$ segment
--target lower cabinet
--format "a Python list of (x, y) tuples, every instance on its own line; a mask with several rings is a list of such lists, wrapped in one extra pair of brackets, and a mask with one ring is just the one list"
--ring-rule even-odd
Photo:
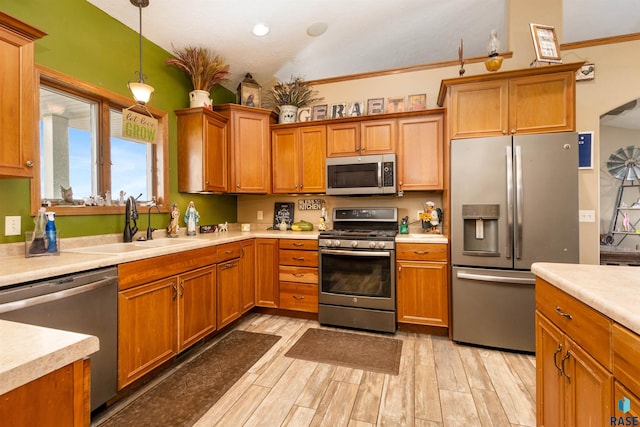
[(216, 330), (216, 268), (210, 266), (178, 276), (178, 286), (179, 290), (178, 297), (178, 352), (182, 351), (195, 343), (210, 333)]
[(241, 241), (240, 271), (241, 271), (240, 284), (241, 304), (240, 302), (241, 314), (244, 314), (255, 306), (256, 298), (256, 280), (255, 268), (256, 260), (255, 243), (254, 239)]
[(398, 243), (396, 247), (396, 260), (397, 318), (398, 322), (430, 326), (447, 327), (449, 314), (447, 244), (428, 244)]
[(218, 263), (217, 268), (217, 328), (220, 329), (229, 324), (240, 317), (241, 313), (241, 272), (240, 259), (242, 251), (241, 241), (232, 243), (216, 246)]
[(257, 238), (255, 241), (255, 271), (256, 279), (255, 283), (256, 301), (256, 306), (271, 308), (279, 308), (278, 255), (279, 239), (267, 238)]
[(297, 311), (318, 313), (318, 240), (296, 239), (282, 239), (280, 243), (279, 256), (279, 288), (280, 308)]

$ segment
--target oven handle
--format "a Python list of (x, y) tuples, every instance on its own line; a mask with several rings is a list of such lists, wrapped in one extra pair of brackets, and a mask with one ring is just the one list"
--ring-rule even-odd
[(338, 255), (355, 256), (378, 257), (390, 257), (392, 252), (384, 251), (359, 251), (341, 250), (323, 249), (319, 252), (322, 254)]

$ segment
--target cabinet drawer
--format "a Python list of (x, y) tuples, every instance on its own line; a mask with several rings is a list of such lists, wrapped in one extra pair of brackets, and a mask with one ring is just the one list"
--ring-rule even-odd
[(284, 282), (292, 282), (314, 284), (318, 285), (318, 269), (314, 267), (304, 267), (290, 266), (281, 265), (279, 268), (279, 281)]
[(281, 239), (279, 242), (279, 248), (282, 249), (312, 250), (318, 250), (318, 241), (309, 239)]
[(436, 261), (447, 261), (447, 251), (448, 245), (444, 244), (432, 244), (410, 243), (399, 243), (396, 247), (396, 259), (401, 260), (413, 260)]
[(220, 263), (232, 259), (241, 257), (242, 242), (235, 242), (233, 243), (224, 244), (216, 247), (217, 255), (217, 261)]
[(317, 285), (282, 282), (280, 285), (280, 308), (284, 309), (317, 313), (318, 311), (318, 287)]
[(640, 360), (640, 336), (629, 330), (617, 324), (613, 324), (613, 370), (614, 376), (636, 395), (640, 397), (640, 366), (638, 363)]
[(316, 251), (287, 250), (282, 250), (282, 248), (279, 252), (279, 261), (280, 265), (302, 266), (311, 267), (318, 267), (318, 252)]
[(612, 321), (606, 317), (564, 292), (558, 289), (542, 279), (536, 278), (536, 307), (541, 312), (572, 339), (581, 346), (598, 361), (610, 370), (612, 369), (611, 352), (612, 345), (611, 340)]

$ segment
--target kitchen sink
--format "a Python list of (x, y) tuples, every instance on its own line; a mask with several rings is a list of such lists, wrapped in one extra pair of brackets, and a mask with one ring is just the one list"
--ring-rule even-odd
[(118, 254), (122, 253), (138, 251), (147, 249), (151, 249), (151, 247), (146, 247), (132, 243), (111, 243), (99, 245), (82, 247), (67, 249), (63, 249), (63, 252), (85, 253), (94, 254)]

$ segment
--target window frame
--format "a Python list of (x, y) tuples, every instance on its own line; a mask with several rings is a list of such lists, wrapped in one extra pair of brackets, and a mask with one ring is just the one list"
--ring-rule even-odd
[[(40, 103), (39, 93), (41, 84), (79, 96), (98, 103), (98, 137), (101, 141), (100, 146), (105, 150), (110, 150), (110, 144), (104, 142), (110, 139), (109, 115), (112, 109), (121, 110), (134, 104), (133, 99), (124, 96), (41, 65), (36, 65), (36, 81), (37, 85), (35, 105), (36, 111), (36, 117), (40, 117), (39, 107)], [(158, 121), (159, 140), (156, 144), (153, 168), (155, 172), (151, 178), (160, 212), (165, 213), (170, 212), (169, 201), (168, 157), (169, 153), (168, 138), (168, 113), (153, 107), (147, 106), (148, 110)], [(115, 205), (109, 206), (70, 206), (58, 205), (51, 208), (57, 215), (88, 215), (123, 214), (124, 206)], [(34, 176), (30, 183), (31, 215), (36, 215), (42, 204), (40, 180), (40, 163), (41, 159), (39, 137), (41, 132), (37, 131), (38, 139), (34, 142), (36, 153), (37, 164), (34, 168)], [(110, 173), (110, 165), (103, 161), (105, 153), (109, 159), (109, 153), (102, 152), (97, 166), (100, 170), (98, 184), (100, 188), (105, 188), (111, 178)], [(117, 201), (119, 196), (112, 192), (112, 200)], [(143, 113), (139, 108), (134, 110)], [(40, 123), (38, 118), (35, 127)]]

